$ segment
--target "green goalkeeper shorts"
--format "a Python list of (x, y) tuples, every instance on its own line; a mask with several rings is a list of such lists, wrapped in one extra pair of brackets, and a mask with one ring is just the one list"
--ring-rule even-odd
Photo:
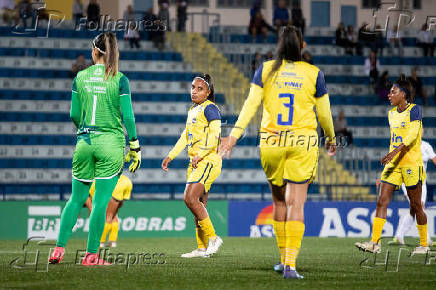
[(72, 173), (74, 178), (80, 181), (87, 182), (91, 182), (95, 179), (109, 179), (121, 173), (124, 165), (124, 151), (125, 149), (123, 141), (120, 137), (107, 134), (95, 135), (97, 134), (86, 134), (78, 136), (76, 147), (73, 156)]

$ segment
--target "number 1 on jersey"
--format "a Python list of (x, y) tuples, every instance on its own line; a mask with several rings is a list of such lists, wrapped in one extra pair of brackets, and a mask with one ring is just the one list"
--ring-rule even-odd
[(96, 112), (97, 100), (97, 95), (93, 95), (93, 105), (92, 116), (91, 125), (94, 126), (95, 124), (95, 116)]
[(277, 95), (280, 98), (289, 98), (289, 101), (290, 102), (282, 104), (287, 108), (289, 108), (288, 119), (287, 121), (283, 121), (283, 117), (282, 114), (278, 114), (278, 117), (277, 124), (282, 125), (292, 125), (293, 119), (293, 112), (294, 98), (294, 94), (285, 93)]

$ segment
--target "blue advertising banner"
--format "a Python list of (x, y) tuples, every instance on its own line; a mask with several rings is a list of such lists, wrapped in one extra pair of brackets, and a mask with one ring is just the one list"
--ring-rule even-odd
[[(375, 215), (375, 210), (376, 206), (375, 202), (307, 202), (305, 206), (305, 236), (332, 237), (369, 237), (371, 233), (371, 229), (372, 221)], [(229, 202), (229, 227), (228, 232), (229, 236), (271, 237), (273, 234), (272, 222), (273, 218), (273, 207), (271, 202), (239, 202)], [(387, 221), (384, 227), (383, 236), (393, 236), (399, 224), (399, 219), (409, 213), (409, 204), (406, 202), (392, 202), (389, 206), (387, 214)], [(427, 203), (426, 210), (428, 222), (428, 230), (431, 236), (435, 236), (436, 203)], [(408, 234), (410, 236), (419, 236), (416, 227), (413, 227)]]

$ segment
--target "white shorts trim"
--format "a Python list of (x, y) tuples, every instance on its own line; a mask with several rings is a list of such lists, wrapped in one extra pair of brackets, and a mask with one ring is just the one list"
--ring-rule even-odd
[(79, 181), (84, 182), (93, 182), (93, 180), (82, 179), (78, 178), (73, 175), (72, 176), (73, 178)]
[(107, 177), (95, 177), (95, 179), (110, 179), (114, 177), (119, 174), (121, 174), (119, 173), (123, 170), (124, 166), (124, 162), (123, 165), (118, 171), (118, 172), (111, 176)]

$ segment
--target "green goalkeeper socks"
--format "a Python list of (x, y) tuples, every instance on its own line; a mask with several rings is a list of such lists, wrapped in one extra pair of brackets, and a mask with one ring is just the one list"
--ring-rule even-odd
[(56, 246), (61, 247), (65, 247), (72, 232), (72, 230), (77, 220), (79, 214), (89, 195), (89, 190), (92, 183), (85, 183), (72, 178), (72, 194), (65, 207), (62, 212), (60, 224), (60, 228), (59, 232)]
[(89, 233), (87, 247), (87, 253), (97, 253), (99, 246), (101, 237), (103, 232), (106, 219), (106, 212), (107, 206), (112, 196), (112, 193), (119, 179), (119, 175), (118, 175), (110, 179), (96, 179), (95, 192), (92, 204), (92, 208), (89, 225)]

